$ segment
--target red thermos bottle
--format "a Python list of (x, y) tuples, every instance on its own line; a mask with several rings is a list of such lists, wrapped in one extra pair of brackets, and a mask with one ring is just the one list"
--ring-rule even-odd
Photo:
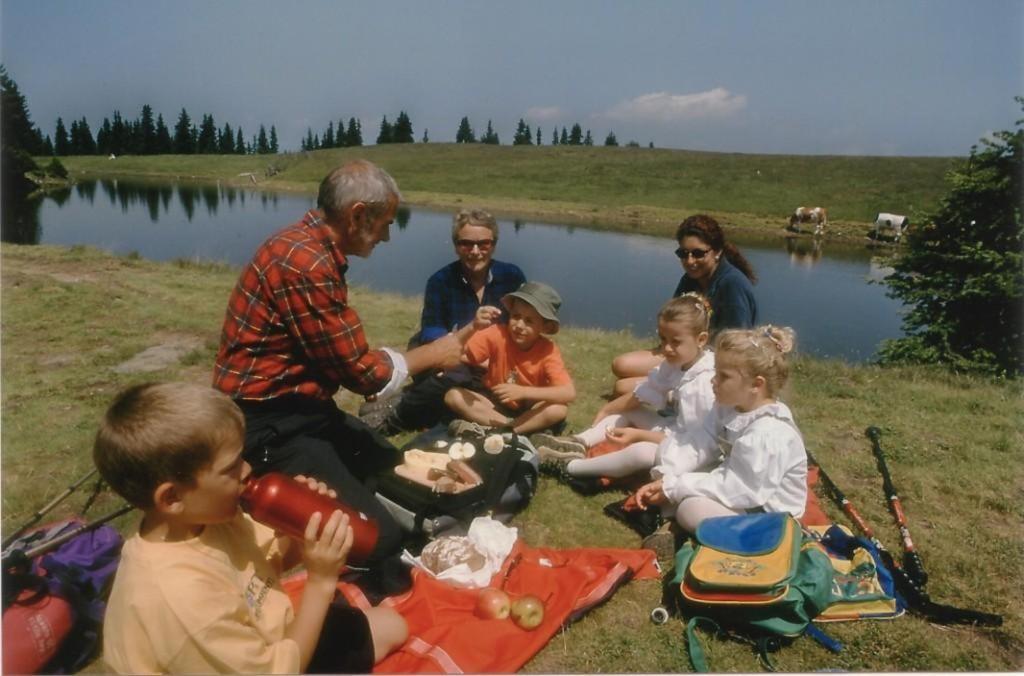
[(353, 544), (347, 560), (354, 564), (363, 563), (375, 547), (378, 537), (378, 526), (375, 520), (363, 513), (330, 497), (311, 490), (309, 486), (279, 472), (271, 472), (259, 477), (251, 476), (245, 486), (240, 499), (242, 508), (256, 520), (283, 533), (302, 539), (309, 519), (313, 513), (320, 512), (322, 516), (321, 524), (326, 523), (333, 511), (340, 510), (348, 515), (353, 534)]

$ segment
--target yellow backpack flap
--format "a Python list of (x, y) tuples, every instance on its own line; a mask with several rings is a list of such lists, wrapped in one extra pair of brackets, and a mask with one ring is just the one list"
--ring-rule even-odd
[(802, 538), (799, 524), (789, 515), (782, 512), (706, 519), (699, 526), (695, 535), (697, 543), (681, 587), (684, 597), (708, 603), (772, 603), (787, 593), (789, 583), (796, 571)]

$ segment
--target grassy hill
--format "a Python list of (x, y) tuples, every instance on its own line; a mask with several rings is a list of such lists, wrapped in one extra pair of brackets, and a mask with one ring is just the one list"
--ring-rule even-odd
[[(845, 645), (842, 654), (829, 654), (810, 639), (800, 639), (777, 654), (781, 671), (1013, 671), (1024, 665), (1024, 612), (1018, 582), (1024, 567), (1024, 504), (1020, 488), (1024, 483), (1024, 412), (1020, 384), (953, 375), (927, 368), (884, 368), (802, 358), (796, 362), (785, 399), (794, 410), (809, 448), (865, 516), (891, 551), (899, 551), (898, 535), (890, 519), (864, 428), (878, 426), (915, 540), (930, 575), (928, 590), (937, 601), (1004, 614), (1005, 626), (995, 629), (935, 626), (911, 615), (892, 621), (830, 625), (827, 631)], [(134, 257), (116, 257), (93, 249), (4, 245), (2, 272), (2, 472), (3, 530), (5, 534), (91, 468), (91, 445), (100, 416), (117, 390), (141, 381), (174, 379), (209, 384), (226, 298), (237, 277), (237, 269), (185, 262), (155, 263)], [(661, 597), (658, 583), (633, 581), (606, 603), (555, 637), (525, 668), (524, 672), (563, 673), (631, 672), (674, 673), (689, 671), (681, 622), (652, 626), (647, 615)], [(551, 479), (543, 479), (533, 503), (512, 522), (533, 546), (639, 546), (638, 537), (600, 511), (617, 493), (583, 498)], [(644, 344), (633, 335), (567, 327), (556, 336), (581, 396), (570, 408), (570, 430), (587, 427), (609, 388), (611, 356)], [(418, 322), (420, 300), (354, 289), (350, 297), (364, 319), (372, 345), (403, 345)], [(716, 671), (755, 672), (762, 671), (749, 644), (717, 638), (708, 642), (710, 666)], [(81, 506), (84, 491), (50, 514), (53, 519)], [(100, 515), (119, 503), (107, 494), (91, 512)], [(359, 405), (356, 396), (341, 395), (339, 403), (350, 412)], [(847, 524), (841, 513), (825, 500), (830, 516)]]
[(331, 168), (348, 159), (362, 157), (379, 164), (395, 176), (408, 203), (445, 209), (477, 204), (500, 214), (577, 223), (594, 227), (660, 234), (671, 233), (678, 222), (693, 212), (710, 212), (731, 226), (776, 232), (785, 226), (793, 209), (801, 205), (825, 206), (829, 211), (832, 237), (862, 237), (878, 211), (912, 214), (917, 210), (934, 208), (946, 190), (944, 175), (958, 158), (761, 155), (618, 147), (414, 144), (390, 145), (261, 156), (125, 156), (112, 160), (102, 157), (76, 157), (63, 159), (73, 176), (127, 174), (167, 178), (193, 178), (251, 185), (254, 180), (261, 188), (312, 191)]

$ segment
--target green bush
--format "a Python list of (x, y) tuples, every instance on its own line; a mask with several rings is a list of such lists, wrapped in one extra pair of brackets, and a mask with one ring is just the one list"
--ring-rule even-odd
[[(994, 133), (993, 140), (983, 140), (983, 150), (973, 146), (967, 162), (953, 169), (947, 178), (952, 187), (934, 214), (927, 214), (921, 222), (927, 224), (908, 235), (908, 249), (895, 265), (895, 272), (886, 279), (890, 296), (901, 300), (911, 308), (903, 322), (906, 337), (886, 342), (879, 351), (882, 362), (941, 363), (955, 370), (1003, 376), (1016, 376), (1022, 374), (1022, 311), (1024, 307), (1024, 277), (1022, 247), (1024, 240), (1021, 211), (1024, 158), (1024, 120), (1017, 120), (1017, 130)], [(1024, 97), (1015, 98), (1024, 108)]]
[(57, 178), (65, 179), (69, 176), (67, 170), (57, 157), (53, 157), (44, 170), (46, 175)]

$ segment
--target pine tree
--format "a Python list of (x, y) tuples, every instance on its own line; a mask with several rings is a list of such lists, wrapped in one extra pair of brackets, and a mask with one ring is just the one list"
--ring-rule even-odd
[(567, 134), (566, 129), (563, 125), (559, 142), (560, 145), (565, 145), (569, 143), (568, 135)]
[(582, 144), (582, 128), (578, 123), (574, 123), (571, 129), (569, 137), (569, 145), (578, 146)]
[(393, 130), (392, 126), (388, 121), (385, 114), (382, 119), (378, 136), (375, 142), (379, 145), (392, 143), (393, 135)]
[(593, 140), (590, 129), (587, 129), (585, 135), (584, 142), (583, 140), (583, 145), (588, 146), (593, 146)]
[(315, 134), (313, 138), (312, 145), (312, 150), (318, 150), (322, 148), (322, 145), (319, 136), (319, 134)]
[(302, 150), (309, 151), (314, 149), (314, 142), (312, 130), (308, 127), (306, 136), (302, 143)]
[(531, 144), (531, 134), (529, 128), (521, 117), (520, 118), (513, 138), (512, 145), (524, 145)]
[(616, 147), (619, 145), (616, 137), (613, 131), (610, 131), (607, 136), (604, 143), (605, 146), (612, 146)]
[(45, 154), (51, 156), (55, 157), (55, 153), (53, 144), (50, 136), (46, 135), (44, 142), (44, 146)]
[(328, 126), (324, 133), (322, 144), (324, 148), (333, 148), (335, 144), (335, 139), (334, 132), (333, 121), (329, 121)]
[(89, 155), (96, 154), (96, 144), (89, 125), (87, 119), (83, 116), (79, 122), (79, 140), (80, 154)]
[(271, 127), (270, 135), (269, 150), (271, 154), (278, 154), (279, 150), (278, 138), (276, 128), (273, 124)]
[(242, 155), (246, 154), (246, 149), (244, 139), (244, 135), (241, 127), (239, 127), (236, 132), (235, 147), (235, 154)]
[[(162, 154), (171, 153), (173, 149), (172, 142), (169, 131), (162, 117), (162, 114), (158, 114), (156, 123), (155, 134), (155, 153)], [(106, 154), (106, 151), (100, 150), (101, 154)]]
[(234, 154), (234, 133), (229, 123), (225, 123), (224, 127), (219, 136), (218, 141), (218, 152), (221, 154)]
[(538, 147), (542, 145), (542, 138), (541, 129), (539, 125), (538, 126), (536, 130), (536, 144)]
[(105, 117), (100, 129), (97, 133), (97, 149), (99, 154), (108, 155), (112, 152), (112, 146), (111, 142), (112, 132), (111, 124), (109, 118)]
[(424, 128), (423, 136), (421, 142), (425, 144), (429, 142), (428, 129)]
[(343, 118), (339, 118), (337, 128), (335, 139), (335, 147), (344, 147), (348, 145), (347, 133)]
[(197, 141), (197, 152), (201, 154), (212, 154), (217, 152), (217, 132), (212, 114), (207, 114), (203, 116)]
[(73, 120), (71, 124), (69, 134), (68, 155), (80, 155), (79, 141), (78, 120)]
[(4, 146), (13, 149), (18, 149), (29, 155), (37, 155), (42, 154), (41, 139), (31, 120), (26, 99), (21, 93), (16, 83), (8, 74), (5, 67), (0, 63), (0, 96), (2, 96), (2, 113), (0, 137)]
[(552, 131), (552, 135), (551, 146), (555, 146), (559, 144), (557, 124)]
[(70, 143), (68, 132), (61, 117), (57, 117), (55, 137), (55, 153), (59, 156), (65, 156), (69, 155)]
[(392, 143), (414, 143), (414, 132), (410, 118), (404, 111), (400, 111), (399, 115), (392, 129)]
[(499, 136), (493, 129), (491, 120), (489, 119), (485, 134), (481, 137), (480, 142), (486, 144), (499, 145), (500, 143)]
[[(192, 127), (191, 120), (184, 107), (182, 109), (175, 127), (173, 139), (173, 149), (176, 154), (192, 154), (196, 151), (192, 139)], [(115, 111), (115, 120), (118, 114)], [(111, 152), (115, 152), (112, 147)]]
[(138, 151), (140, 154), (147, 155), (155, 154), (156, 150), (156, 128), (151, 106), (144, 104), (141, 111), (139, 131), (139, 144)]
[(363, 141), (361, 131), (361, 122), (353, 117), (350, 117), (348, 129), (346, 135), (346, 145), (350, 147), (359, 147), (363, 145)]
[(264, 125), (261, 124), (258, 133), (256, 145), (256, 150), (257, 154), (268, 154), (270, 149), (268, 139)]
[[(919, 227), (911, 229), (906, 239), (907, 249), (894, 263), (895, 272), (885, 279), (889, 295), (902, 301), (909, 309), (902, 322), (906, 337), (884, 342), (879, 354), (883, 362), (942, 363), (954, 370), (1013, 377), (1024, 374), (1024, 314), (1024, 226), (1020, 199), (1024, 192), (1024, 119), (1016, 121), (1017, 131), (1001, 131), (982, 141), (984, 148), (972, 147), (967, 161), (951, 170), (947, 177), (950, 188), (936, 212), (922, 215)], [(1014, 97), (1024, 111), (1024, 96)]]
[(472, 128), (469, 122), (468, 117), (464, 116), (460, 122), (456, 137), (456, 143), (476, 143), (476, 138)]

